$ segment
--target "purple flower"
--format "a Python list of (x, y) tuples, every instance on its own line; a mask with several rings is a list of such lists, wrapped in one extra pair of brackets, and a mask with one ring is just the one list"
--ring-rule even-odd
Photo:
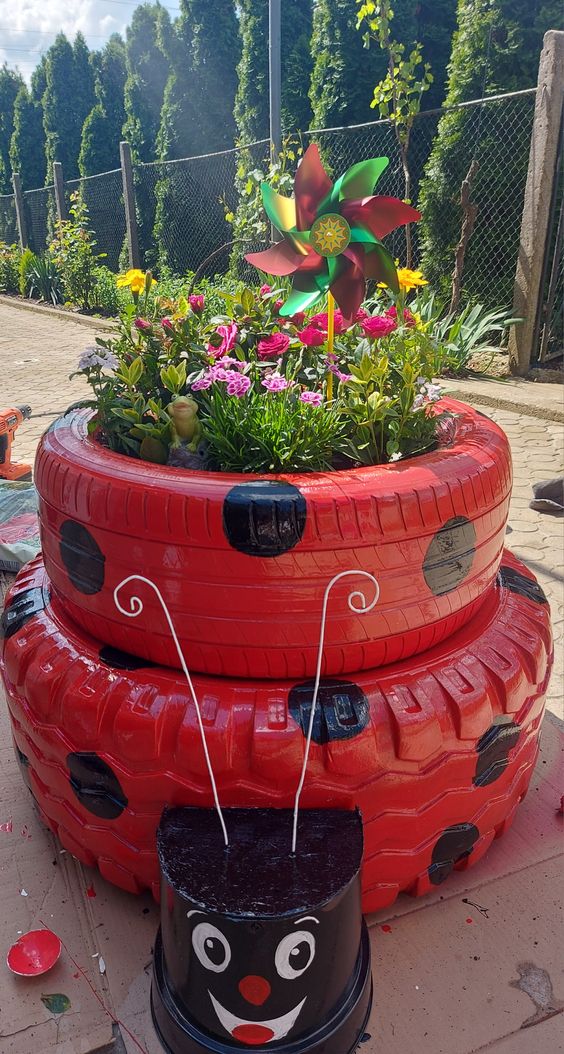
[(331, 363), (328, 368), (331, 373), (337, 377), (340, 382), (344, 383), (352, 379), (352, 375), (341, 371), (336, 363)]
[(105, 368), (115, 370), (119, 366), (119, 362), (116, 356), (111, 352), (98, 345), (86, 347), (80, 357), (78, 365), (78, 370), (85, 370), (97, 368)]
[(320, 406), (323, 400), (322, 394), (320, 392), (310, 391), (307, 390), (302, 392), (299, 398), (302, 403), (308, 404), (316, 407)]
[(237, 374), (228, 382), (227, 389), (227, 393), (231, 396), (235, 396), (239, 398), (245, 395), (251, 386), (251, 381), (249, 377), (245, 375)]
[(273, 333), (269, 336), (260, 340), (257, 347), (257, 351), (259, 359), (270, 359), (277, 358), (285, 352), (289, 346), (290, 340), (289, 335), (279, 332)]
[(289, 383), (281, 374), (274, 372), (264, 378), (261, 383), (269, 392), (281, 392), (289, 387)]
[(189, 296), (189, 303), (191, 308), (193, 312), (200, 315), (203, 311), (205, 303), (205, 297), (201, 295), (194, 294)]
[(192, 391), (197, 391), (204, 390), (209, 388), (213, 382), (213, 380), (210, 376), (208, 370), (208, 373), (204, 374), (201, 378), (194, 381), (191, 385)]

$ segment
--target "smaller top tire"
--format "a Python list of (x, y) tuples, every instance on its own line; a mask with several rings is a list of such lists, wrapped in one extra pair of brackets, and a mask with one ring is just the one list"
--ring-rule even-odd
[[(511, 486), (511, 465), (507, 438), (491, 420), (462, 404), (446, 399), (439, 406), (457, 414), (455, 435), (449, 446), (405, 462), (335, 472), (266, 477), (180, 470), (148, 464), (109, 451), (87, 433), (89, 412), (73, 411), (56, 422), (43, 437), (37, 455), (35, 477), (40, 499), (41, 540), (47, 572), (71, 619), (97, 639), (162, 665), (180, 665), (163, 613), (150, 589), (134, 582), (120, 595), (123, 606), (137, 593), (145, 610), (135, 621), (117, 611), (113, 591), (127, 576), (143, 575), (156, 583), (167, 603), (190, 669), (217, 675), (261, 678), (313, 676), (315, 670), (324, 592), (329, 581), (342, 571), (359, 570), (377, 577), (380, 599), (369, 614), (358, 615), (346, 605), (350, 589), (363, 589), (362, 579), (338, 582), (329, 602), (323, 675), (358, 672), (419, 653), (449, 636), (477, 611), (494, 579), (501, 559)], [(364, 583), (367, 604), (373, 600), (372, 585)]]

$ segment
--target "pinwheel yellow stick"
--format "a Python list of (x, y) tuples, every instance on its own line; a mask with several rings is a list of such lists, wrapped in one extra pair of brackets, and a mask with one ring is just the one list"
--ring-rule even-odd
[[(334, 323), (335, 301), (331, 292), (328, 292), (327, 315), (327, 325), (328, 329), (327, 340), (327, 350), (328, 358), (331, 358), (334, 350)], [(333, 375), (331, 371), (328, 371), (327, 378), (327, 400), (330, 401), (333, 396)]]

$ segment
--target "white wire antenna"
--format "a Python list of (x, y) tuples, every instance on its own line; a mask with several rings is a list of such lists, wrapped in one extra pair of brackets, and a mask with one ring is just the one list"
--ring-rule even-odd
[[(348, 605), (351, 610), (360, 614), (365, 614), (372, 610), (378, 601), (380, 593), (380, 588), (378, 582), (374, 576), (368, 572), (360, 570), (349, 570), (340, 573), (333, 577), (326, 587), (323, 604), (315, 681), (303, 764), (299, 783), (295, 799), (294, 807), (292, 841), (292, 854), (296, 851), (299, 810), (299, 803), (304, 784), (309, 757), (319, 690), (325, 635), (327, 611), (329, 595), (334, 585), (341, 579), (352, 576), (361, 576), (368, 579), (375, 586), (375, 595), (371, 603), (367, 604), (365, 594), (359, 590), (353, 590), (348, 597)], [(360, 607), (355, 604), (355, 600), (360, 600)]]
[(214, 774), (208, 749), (199, 702), (193, 685), (175, 629), (166, 604), (159, 589), (154, 582), (141, 575), (131, 575), (124, 579), (114, 590), (114, 601), (119, 611), (128, 618), (135, 618), (141, 614), (144, 608), (142, 600), (138, 596), (132, 595), (129, 600), (130, 610), (125, 609), (120, 602), (118, 594), (126, 585), (133, 581), (143, 582), (151, 588), (156, 594), (164, 611), (189, 688), (196, 711), (203, 749), (205, 757), (213, 793), (215, 805), (219, 818), (223, 834), (225, 845), (229, 845), (227, 830), (219, 798)]

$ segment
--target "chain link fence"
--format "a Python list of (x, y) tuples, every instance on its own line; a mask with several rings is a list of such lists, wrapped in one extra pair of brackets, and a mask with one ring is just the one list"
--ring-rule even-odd
[[(467, 253), (463, 285), (463, 296), (491, 305), (511, 307), (536, 91), (532, 90), (481, 100), (454, 109), (464, 113), (463, 131), (436, 216), (431, 220), (439, 230), (440, 252), (429, 236), (429, 217), (412, 227), (413, 265), (428, 269), (434, 286), (448, 296), (455, 249), (461, 229), (460, 185), (474, 156), (480, 162), (471, 197), (478, 207), (478, 218)], [(243, 173), (266, 166), (269, 149), (268, 140), (238, 149), (165, 163), (137, 164), (134, 169), (137, 224), (143, 265), (158, 270), (165, 266), (178, 275), (196, 271), (211, 256), (202, 273), (208, 276), (225, 273), (239, 255), (260, 245), (248, 243), (224, 247), (233, 237), (231, 225), (225, 219), (226, 212), (236, 212)], [(360, 126), (303, 132), (304, 147), (316, 140), (329, 171), (336, 176), (351, 164), (376, 156), (388, 156), (391, 163), (378, 184), (378, 193), (405, 197), (405, 184), (399, 148), (391, 121), (378, 121)], [(104, 262), (114, 271), (127, 264), (125, 213), (120, 169), (64, 184), (67, 204), (73, 191), (80, 191), (87, 205), (99, 252), (107, 254)], [(445, 111), (428, 111), (417, 116), (412, 129), (409, 151), (412, 202), (417, 202), (432, 148), (442, 130)], [(51, 237), (54, 214), (53, 187), (24, 193), (31, 247), (40, 253)], [(0, 197), (0, 240), (13, 242), (17, 237), (13, 196)], [(386, 241), (402, 265), (406, 260), (405, 228), (397, 230)], [(257, 279), (255, 270), (243, 264), (237, 272), (247, 279)]]

